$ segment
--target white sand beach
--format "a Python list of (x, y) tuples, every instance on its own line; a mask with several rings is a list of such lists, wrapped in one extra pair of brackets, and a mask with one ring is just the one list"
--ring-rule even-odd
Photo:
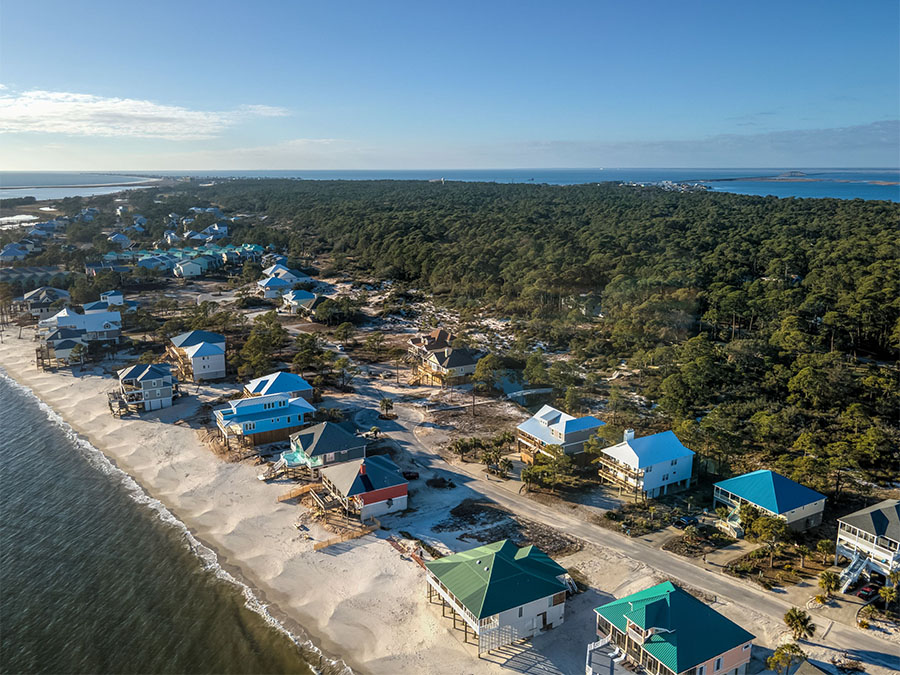
[[(530, 641), (479, 659), (473, 645), (463, 645), (462, 633), (452, 630), (450, 619), (442, 619), (439, 607), (427, 605), (422, 570), (384, 541), (387, 535), (406, 530), (433, 537), (429, 527), (445, 518), (450, 508), (476, 493), (465, 487), (419, 495), (411, 489), (410, 504), (415, 513), (383, 519), (383, 525), (391, 529), (315, 553), (314, 542), (333, 536), (312, 524), (307, 539), (294, 525), (305, 509), (293, 503), (276, 503), (276, 497), (286, 491), (285, 483), (266, 484), (256, 479), (261, 467), (222, 460), (200, 441), (197, 430), (177, 421), (192, 416), (201, 402), (192, 392), (173, 407), (139, 417), (113, 418), (107, 406), (106, 394), (117, 382), (98, 367), (83, 373), (63, 370), (53, 373), (36, 370), (31, 330), (5, 331), (0, 349), (0, 367), (61, 415), (73, 428), (163, 504), (204, 544), (215, 551), (223, 568), (250, 585), (276, 618), (299, 635), (309, 636), (326, 654), (341, 657), (355, 672), (388, 673), (563, 673), (583, 672), (586, 645), (595, 638), (593, 608), (614, 597), (639, 590), (666, 578), (661, 573), (618, 553), (589, 546), (559, 562), (568, 567), (578, 567), (595, 587), (569, 601), (565, 624)], [(746, 608), (719, 601), (715, 608), (758, 635), (757, 644), (771, 648), (781, 639), (783, 626)], [(440, 537), (445, 545), (458, 551), (471, 546), (450, 533)], [(826, 651), (809, 653), (825, 660)], [(235, 386), (219, 385), (218, 394)], [(868, 672), (887, 672), (871, 666)]]

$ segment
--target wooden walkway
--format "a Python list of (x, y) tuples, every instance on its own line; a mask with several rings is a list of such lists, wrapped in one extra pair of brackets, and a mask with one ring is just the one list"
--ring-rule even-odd
[(324, 485), (320, 482), (318, 483), (311, 483), (297, 487), (277, 497), (276, 502), (284, 502), (301, 496), (311, 491), (320, 489)]

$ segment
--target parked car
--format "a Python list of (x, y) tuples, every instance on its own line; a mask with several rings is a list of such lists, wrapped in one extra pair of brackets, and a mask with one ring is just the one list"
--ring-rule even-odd
[(689, 526), (695, 526), (699, 525), (699, 519), (693, 516), (682, 516), (676, 520), (673, 524), (674, 527), (678, 529), (684, 529)]
[(881, 587), (879, 584), (873, 583), (868, 583), (856, 592), (856, 596), (867, 601), (877, 596)]
[(402, 471), (402, 475), (405, 479), (410, 480), (415, 480), (419, 478), (419, 473), (415, 471)]

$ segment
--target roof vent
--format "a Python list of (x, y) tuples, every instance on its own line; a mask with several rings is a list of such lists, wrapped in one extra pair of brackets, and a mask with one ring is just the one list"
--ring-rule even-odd
[(476, 563), (476, 564), (480, 565), (481, 564), (481, 560), (477, 560)]
[(486, 565), (484, 568), (484, 572), (485, 571), (487, 572), (489, 569), (488, 565), (487, 567)]
[(626, 429), (624, 432), (624, 442), (627, 442), (634, 439), (635, 435), (634, 429)]

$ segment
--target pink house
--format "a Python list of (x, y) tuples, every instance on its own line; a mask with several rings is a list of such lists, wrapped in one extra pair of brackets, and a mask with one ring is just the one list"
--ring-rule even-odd
[(611, 675), (616, 672), (616, 666), (626, 661), (641, 666), (652, 675), (745, 675), (751, 656), (753, 635), (669, 581), (611, 602), (596, 609), (598, 640), (588, 647), (586, 672), (590, 675)]

